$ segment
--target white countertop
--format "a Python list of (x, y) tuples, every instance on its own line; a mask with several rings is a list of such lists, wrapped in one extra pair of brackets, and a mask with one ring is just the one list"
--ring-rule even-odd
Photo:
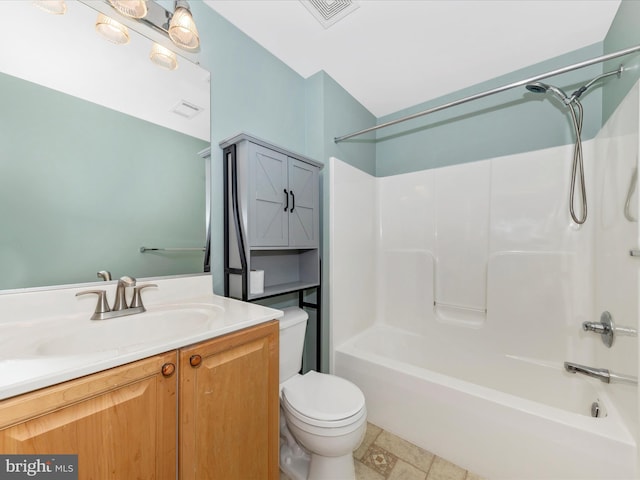
[[(212, 294), (210, 274), (145, 281), (138, 281), (138, 285), (145, 283), (155, 283), (159, 287), (146, 289), (141, 293), (148, 312), (104, 320), (90, 320), (96, 305), (97, 295), (76, 296), (76, 292), (98, 288), (107, 290), (107, 299), (112, 303), (117, 282), (107, 282), (77, 287), (17, 291), (0, 295), (0, 400), (179, 348), (282, 317), (281, 311)], [(169, 338), (151, 327), (144, 342), (130, 342), (127, 326), (135, 324), (137, 316), (147, 316), (145, 326), (152, 325), (154, 317), (168, 311), (180, 312), (182, 308), (196, 316), (212, 316), (213, 320), (202, 323), (178, 320), (182, 326)], [(104, 331), (117, 331), (122, 326), (123, 349), (110, 338), (108, 347), (101, 348), (106, 340)], [(67, 345), (77, 333), (83, 343), (77, 351), (65, 352), (50, 346)]]

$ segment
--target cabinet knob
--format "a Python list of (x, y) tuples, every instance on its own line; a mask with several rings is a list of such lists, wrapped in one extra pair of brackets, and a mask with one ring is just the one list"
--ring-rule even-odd
[(200, 365), (202, 361), (202, 357), (201, 356), (196, 354), (197, 355), (192, 355), (189, 360), (189, 362), (192, 367), (196, 367)]
[(175, 368), (176, 368), (174, 363), (166, 363), (162, 366), (161, 371), (163, 376), (167, 377), (171, 376), (175, 372)]

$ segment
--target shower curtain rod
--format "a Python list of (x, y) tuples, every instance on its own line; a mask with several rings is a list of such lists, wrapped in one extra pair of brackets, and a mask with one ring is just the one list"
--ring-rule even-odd
[(561, 68), (523, 80), (489, 90), (419, 112), (394, 120), (349, 134), (333, 138), (334, 142), (338, 143), (347, 139), (400, 123), (449, 108), (498, 93), (514, 88), (519, 87), (550, 77), (568, 72), (640, 51), (640, 44), (636, 46), (621, 50)]

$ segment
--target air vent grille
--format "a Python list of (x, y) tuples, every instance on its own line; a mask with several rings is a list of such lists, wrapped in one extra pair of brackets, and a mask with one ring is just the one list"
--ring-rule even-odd
[(319, 22), (326, 29), (357, 9), (360, 6), (356, 0), (299, 0)]
[(204, 109), (192, 103), (185, 100), (182, 100), (172, 108), (171, 111), (176, 114), (189, 119), (195, 116)]

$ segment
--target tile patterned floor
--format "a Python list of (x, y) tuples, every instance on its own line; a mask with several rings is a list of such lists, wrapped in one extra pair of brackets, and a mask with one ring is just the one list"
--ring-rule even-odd
[[(369, 423), (365, 437), (361, 445), (354, 453), (356, 476), (356, 480), (483, 480), (479, 476), (465, 470), (382, 429), (373, 424)], [(280, 480), (289, 480), (282, 472)]]

